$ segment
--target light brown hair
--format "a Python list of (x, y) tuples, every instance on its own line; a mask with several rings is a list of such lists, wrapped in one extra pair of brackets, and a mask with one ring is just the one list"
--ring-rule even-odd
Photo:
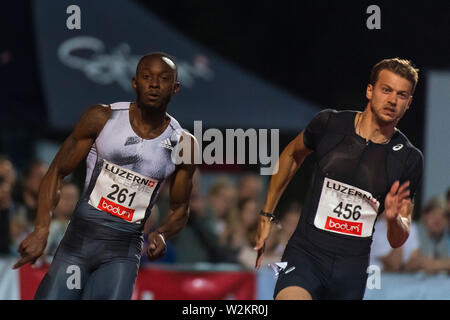
[(411, 82), (412, 86), (411, 96), (414, 92), (418, 81), (418, 75), (419, 69), (415, 68), (409, 60), (397, 58), (391, 58), (382, 60), (373, 66), (370, 76), (370, 83), (373, 87), (378, 79), (378, 76), (381, 70), (388, 70), (406, 79)]

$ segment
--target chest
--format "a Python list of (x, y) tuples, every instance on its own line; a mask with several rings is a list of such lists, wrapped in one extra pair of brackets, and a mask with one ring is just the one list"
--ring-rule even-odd
[(365, 190), (377, 197), (381, 197), (387, 193), (393, 181), (400, 176), (400, 172), (396, 172), (393, 176), (391, 168), (395, 159), (389, 158), (389, 147), (385, 145), (370, 143), (367, 144), (358, 137), (350, 135), (346, 136), (339, 136), (326, 138), (320, 144), (316, 154), (318, 167), (321, 172), (325, 176)]
[(103, 159), (144, 176), (153, 178), (158, 180), (162, 180), (166, 178), (176, 169), (171, 157), (174, 143), (170, 140), (170, 131), (166, 131), (160, 136), (154, 139), (147, 140), (141, 138), (134, 133), (129, 124), (116, 121), (107, 124), (95, 142), (96, 151), (99, 159)]

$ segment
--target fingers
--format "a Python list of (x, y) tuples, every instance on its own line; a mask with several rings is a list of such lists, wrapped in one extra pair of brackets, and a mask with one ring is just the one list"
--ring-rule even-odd
[(147, 256), (150, 261), (152, 261), (156, 260), (165, 255), (166, 249), (166, 245), (165, 243), (160, 236), (156, 233), (151, 233), (149, 236), (149, 246), (147, 250)]
[(263, 246), (265, 242), (265, 238), (261, 237), (258, 237), (256, 241), (256, 243), (253, 249), (256, 250), (260, 250)]
[(396, 181), (395, 181), (391, 187), (390, 191), (389, 192), (390, 194), (395, 195), (397, 192), (400, 184), (398, 180)]
[(406, 198), (409, 197), (410, 193), (409, 188), (410, 185), (410, 181), (405, 181), (401, 186), (400, 183), (397, 179), (397, 181), (395, 181), (391, 187), (390, 192), (389, 190), (389, 195), (393, 197), (397, 197), (401, 200)]
[(409, 189), (410, 182), (409, 181), (405, 181), (399, 188), (397, 194), (402, 198), (404, 198), (404, 194), (405, 196), (406, 192), (408, 196), (410, 192)]
[(33, 259), (33, 257), (29, 256), (25, 256), (23, 257), (17, 262), (16, 263), (12, 268), (15, 269), (19, 268), (24, 265), (32, 261)]
[(261, 264), (262, 258), (265, 248), (265, 242), (264, 242), (262, 247), (258, 250), (257, 254), (257, 258), (255, 264), (255, 268), (258, 269), (259, 269)]

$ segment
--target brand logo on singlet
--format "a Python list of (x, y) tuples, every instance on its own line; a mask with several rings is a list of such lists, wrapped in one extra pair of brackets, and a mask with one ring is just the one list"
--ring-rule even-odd
[(394, 146), (393, 149), (394, 151), (398, 151), (402, 149), (403, 148), (403, 144), (398, 144)]
[(173, 150), (173, 147), (169, 138), (166, 138), (166, 139), (160, 142), (159, 145), (160, 146), (164, 148), (166, 148), (170, 150)]

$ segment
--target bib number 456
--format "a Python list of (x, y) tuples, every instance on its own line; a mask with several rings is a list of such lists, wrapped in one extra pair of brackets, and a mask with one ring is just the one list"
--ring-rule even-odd
[(349, 203), (345, 204), (345, 208), (343, 202), (340, 202), (333, 211), (340, 218), (341, 214), (344, 219), (349, 219), (351, 216), (355, 222), (356, 221), (360, 218), (361, 214), (361, 211), (362, 207), (358, 205), (357, 205), (353, 207), (353, 204)]
[(131, 207), (133, 201), (136, 194), (136, 192), (134, 192), (130, 194), (128, 194), (129, 190), (125, 188), (121, 189), (120, 188), (117, 184), (114, 184), (110, 187), (114, 189), (112, 192), (107, 195), (107, 199), (108, 198), (121, 204), (125, 203), (129, 198), (128, 207)]

